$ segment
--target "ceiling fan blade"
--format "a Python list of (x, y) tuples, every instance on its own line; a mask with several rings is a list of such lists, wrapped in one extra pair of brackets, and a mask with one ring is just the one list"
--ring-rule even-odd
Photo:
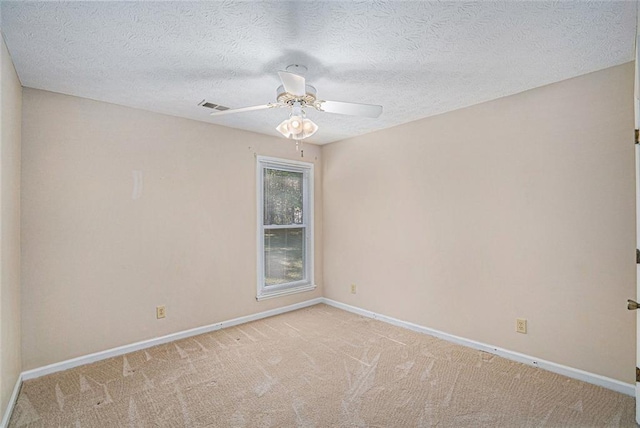
[(316, 104), (318, 110), (333, 113), (365, 117), (376, 118), (382, 113), (383, 107), (379, 105), (375, 105), (354, 103), (334, 101), (318, 101)]
[(215, 111), (210, 114), (212, 116), (219, 116), (223, 115), (243, 112), (259, 110), (265, 109), (272, 108), (277, 106), (277, 104), (269, 103), (269, 104), (254, 106), (241, 108), (224, 110), (220, 111)]
[(284, 71), (279, 71), (278, 73), (284, 87), (285, 91), (293, 95), (300, 96), (304, 96), (306, 92), (306, 85), (304, 77), (290, 72)]

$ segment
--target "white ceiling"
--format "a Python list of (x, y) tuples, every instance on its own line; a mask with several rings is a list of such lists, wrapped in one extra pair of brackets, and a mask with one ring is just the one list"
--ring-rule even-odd
[(636, 1), (573, 1), (516, 2), (458, 1), (448, 2), (338, 1), (108, 2), (82, 1), (63, 2), (1, 2), (1, 28), (23, 85), (278, 136), (275, 126), (288, 115), (285, 110), (274, 109), (210, 118), (206, 109), (197, 105), (202, 99), (234, 108), (273, 102), (279, 82), (277, 72), (294, 63), (308, 66), (307, 83), (316, 86), (319, 98), (384, 105), (384, 112), (377, 120), (309, 111), (308, 115), (321, 127), (309, 142), (323, 144), (486, 101), (633, 60), (637, 5)]

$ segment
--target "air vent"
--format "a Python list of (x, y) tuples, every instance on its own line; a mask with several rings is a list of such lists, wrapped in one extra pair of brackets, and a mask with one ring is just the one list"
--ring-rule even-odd
[(207, 102), (206, 100), (202, 100), (198, 105), (203, 107), (220, 111), (229, 110), (229, 107), (224, 106), (213, 103)]

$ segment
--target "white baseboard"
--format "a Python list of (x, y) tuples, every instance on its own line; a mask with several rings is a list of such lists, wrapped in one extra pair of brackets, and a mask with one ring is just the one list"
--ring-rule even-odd
[(631, 396), (635, 396), (635, 385), (626, 383), (610, 378), (526, 355), (446, 333), (433, 329), (408, 322), (322, 297), (320, 297), (295, 304), (192, 329), (91, 354), (30, 370), (21, 373), (15, 387), (0, 428), (5, 428), (19, 392), (20, 386), (22, 381), (31, 379), (139, 350), (181, 339), (246, 323), (322, 303), (360, 315), (421, 333), (430, 335), (451, 342), (500, 356), (515, 361), (540, 368), (575, 379), (607, 388)]
[(628, 395), (635, 396), (635, 385), (625, 383), (621, 381), (552, 362), (540, 359), (534, 357), (450, 334), (437, 330), (404, 321), (326, 298), (322, 298), (325, 304), (360, 315), (414, 331), (430, 335), (454, 343), (493, 354), (504, 358), (540, 368), (575, 379), (596, 385)]
[(27, 380), (91, 363), (143, 349), (177, 340), (238, 325), (318, 304), (323, 302), (323, 298), (316, 298), (291, 305), (262, 312), (187, 330), (152, 339), (142, 341), (71, 359), (34, 369), (22, 372), (22, 380)]
[(7, 428), (9, 421), (17, 400), (22, 383), (22, 374), (19, 374), (14, 388), (9, 400), (7, 407), (5, 410), (4, 415), (0, 423), (0, 428)]

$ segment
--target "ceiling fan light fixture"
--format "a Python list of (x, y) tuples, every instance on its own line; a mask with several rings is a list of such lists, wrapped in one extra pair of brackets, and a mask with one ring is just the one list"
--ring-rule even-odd
[(281, 122), (275, 129), (287, 138), (292, 138), (296, 140), (301, 140), (309, 137), (316, 133), (319, 127), (311, 120), (298, 116), (292, 116), (292, 117)]

